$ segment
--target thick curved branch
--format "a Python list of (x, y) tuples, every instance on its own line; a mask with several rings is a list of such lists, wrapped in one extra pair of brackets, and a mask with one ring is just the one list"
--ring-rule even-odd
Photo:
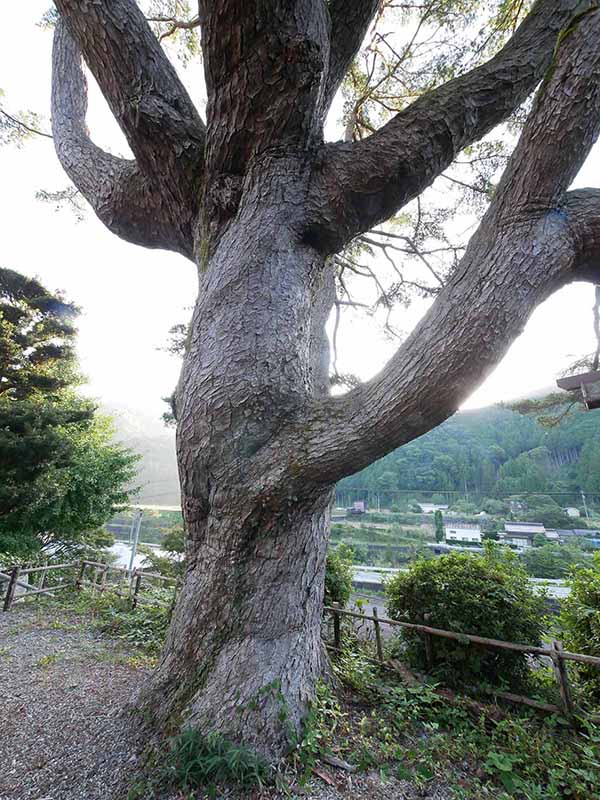
[(136, 161), (121, 159), (106, 152), (94, 144), (89, 137), (85, 121), (87, 106), (87, 83), (82, 67), (80, 51), (61, 20), (56, 27), (53, 50), (52, 111), (52, 126), (55, 148), (61, 164), (75, 185), (90, 204), (99, 218), (111, 231), (127, 241), (148, 247), (173, 250), (192, 259), (193, 242), (191, 214), (184, 209), (173, 217), (157, 188), (139, 169)]
[(356, 143), (336, 143), (326, 147), (321, 165), (323, 192), (328, 196), (328, 206), (314, 225), (326, 249), (336, 250), (360, 233), (387, 219), (401, 207), (419, 194), (441, 174), (464, 147), (479, 139), (509, 116), (532, 92), (549, 67), (559, 32), (566, 27), (581, 4), (579, 0), (537, 0), (533, 9), (503, 49), (487, 63), (423, 96), (397, 115), (381, 129), (366, 139)]
[(600, 189), (563, 193), (566, 186), (582, 164), (598, 136), (600, 120), (600, 10), (586, 15), (559, 48), (556, 67), (545, 83), (505, 173), (496, 196), (451, 279), (438, 296), (431, 309), (382, 372), (371, 381), (345, 396), (307, 409), (306, 417), (284, 435), (290, 438), (275, 443), (278, 453), (303, 451), (307, 468), (297, 480), (329, 483), (351, 473), (438, 425), (453, 413), (496, 366), (521, 331), (533, 310), (558, 288), (573, 280), (600, 280)]
[(331, 0), (328, 5), (331, 23), (329, 69), (323, 104), (324, 111), (327, 111), (348, 70), (359, 50), (371, 22), (376, 13), (381, 0)]
[(140, 169), (162, 193), (164, 203), (176, 209), (197, 201), (202, 180), (205, 139), (205, 127), (187, 93), (135, 0), (112, 0), (108, 2), (82, 3), (78, 0), (57, 0), (56, 6), (100, 87), (134, 154)]

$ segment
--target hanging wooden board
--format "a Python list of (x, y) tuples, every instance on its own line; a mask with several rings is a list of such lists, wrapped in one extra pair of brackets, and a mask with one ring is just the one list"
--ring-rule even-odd
[(600, 370), (597, 370), (565, 377), (557, 380), (557, 386), (560, 388), (570, 392), (579, 391), (583, 402), (589, 410), (600, 408)]

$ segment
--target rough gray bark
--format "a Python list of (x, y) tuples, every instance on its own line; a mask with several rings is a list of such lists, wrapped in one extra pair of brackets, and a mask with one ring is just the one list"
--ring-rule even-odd
[[(124, 238), (195, 254), (202, 282), (176, 397), (177, 443), (190, 566), (160, 664), (139, 698), (161, 726), (195, 725), (202, 731), (214, 729), (275, 759), (296, 736), (322, 666), (319, 625), (330, 500), (333, 482), (446, 419), (501, 358), (537, 304), (566, 281), (600, 277), (600, 191), (565, 192), (598, 133), (600, 11), (583, 16), (552, 57), (559, 30), (570, 22), (576, 0), (538, 0), (527, 20), (496, 59), (424, 97), (363, 143), (323, 145), (322, 117), (344, 66), (352, 57), (377, 4), (349, 2), (348, 27), (342, 24), (343, 3), (309, 0), (225, 0), (199, 3), (209, 103), (205, 130), (132, 0), (96, 3), (56, 0), (60, 13), (112, 106), (137, 158), (128, 168), (94, 148), (84, 133), (81, 77), (74, 65), (76, 51), (58, 29), (55, 60), (55, 133), (60, 159), (108, 224)], [(546, 81), (498, 193), (455, 274), (426, 317), (379, 377), (343, 397), (328, 397), (325, 322), (333, 300), (331, 254), (426, 187), (461, 149), (512, 113), (546, 72)], [(144, 192), (119, 206), (119, 189), (105, 190), (105, 170), (136, 170), (151, 189), (160, 225), (131, 234), (126, 212), (149, 207)], [(109, 215), (114, 192), (115, 208), (126, 220), (116, 225)]]

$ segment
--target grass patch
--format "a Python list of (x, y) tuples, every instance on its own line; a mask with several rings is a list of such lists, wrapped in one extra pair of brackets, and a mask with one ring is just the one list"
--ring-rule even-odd
[(235, 745), (219, 734), (213, 733), (203, 736), (196, 730), (188, 729), (178, 736), (170, 740), (167, 762), (163, 777), (167, 783), (186, 790), (203, 789), (207, 792), (209, 797), (217, 797), (217, 785), (224, 783), (233, 783), (243, 788), (261, 788), (270, 777), (271, 770), (267, 763), (259, 756), (249, 749)]

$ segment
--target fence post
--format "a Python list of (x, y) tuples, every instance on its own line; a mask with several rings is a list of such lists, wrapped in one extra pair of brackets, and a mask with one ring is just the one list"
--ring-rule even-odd
[(101, 594), (105, 591), (106, 587), (108, 572), (108, 565), (106, 565), (102, 571), (100, 585), (99, 590)]
[(132, 609), (135, 609), (137, 605), (137, 600), (140, 589), (141, 582), (142, 578), (142, 574), (135, 571), (135, 583), (133, 596), (132, 601)]
[[(39, 585), (38, 583), (40, 589), (44, 589), (46, 585), (47, 569), (44, 569), (40, 574), (39, 583)], [(48, 566), (47, 565), (47, 561), (44, 562), (44, 567)]]
[(341, 620), (340, 615), (338, 611), (339, 607), (339, 603), (332, 603), (333, 611), (334, 640), (334, 647), (339, 650), (341, 647)]
[(80, 562), (80, 566), (78, 576), (76, 582), (76, 588), (80, 591), (83, 587), (83, 580), (86, 566), (86, 562), (83, 558)]
[[(431, 634), (427, 633), (423, 633), (424, 639), (426, 661), (428, 669), (432, 669), (435, 662), (433, 642)], [(423, 620), (426, 625), (428, 625), (430, 620), (430, 614), (426, 612), (423, 616)]]
[(568, 718), (572, 718), (574, 714), (574, 708), (566, 665), (562, 653), (563, 648), (560, 641), (552, 640), (550, 651), (553, 664), (554, 673), (558, 683), (562, 706)]
[(381, 626), (378, 617), (378, 612), (377, 607), (373, 606), (372, 612), (374, 619), (374, 625), (377, 655), (378, 660), (383, 663), (384, 659), (383, 650), (381, 630)]
[(20, 566), (15, 566), (11, 572), (11, 576), (4, 599), (3, 610), (5, 612), (9, 611), (13, 600), (21, 568)]

